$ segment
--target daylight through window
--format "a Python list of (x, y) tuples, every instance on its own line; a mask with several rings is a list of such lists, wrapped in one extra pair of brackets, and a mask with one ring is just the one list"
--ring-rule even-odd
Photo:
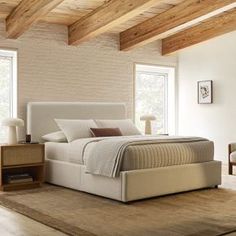
[(156, 116), (157, 120), (152, 122), (152, 133), (155, 134), (166, 134), (164, 133), (175, 134), (175, 79), (174, 81), (175, 73), (175, 69), (172, 67), (164, 67), (160, 66), (146, 65), (136, 64), (135, 67), (135, 122), (140, 130), (144, 131), (144, 122), (140, 120), (140, 116), (147, 114), (152, 114)]
[[(17, 112), (16, 110), (17, 100), (17, 88), (16, 79), (17, 71), (16, 73), (17, 65), (17, 53), (16, 51), (4, 50), (0, 50), (0, 121), (5, 118), (10, 117), (15, 117)], [(1, 127), (0, 130), (0, 142), (5, 142), (6, 140), (6, 131), (7, 133), (6, 127)]]

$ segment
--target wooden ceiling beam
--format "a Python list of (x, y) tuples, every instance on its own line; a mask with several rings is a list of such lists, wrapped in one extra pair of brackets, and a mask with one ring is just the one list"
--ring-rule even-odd
[(159, 0), (111, 0), (99, 7), (70, 26), (69, 27), (69, 45), (76, 45), (82, 42), (90, 39), (101, 34), (114, 27), (130, 19), (148, 9), (156, 4)]
[(12, 8), (8, 6), (4, 5), (6, 4), (2, 5), (0, 2), (0, 19), (4, 19), (8, 16), (10, 11), (11, 11)]
[(10, 38), (15, 39), (17, 38), (30, 28), (31, 24), (32, 25), (38, 21), (43, 17), (48, 14), (51, 10), (61, 3), (64, 0), (22, 0), (19, 4), (10, 14), (7, 18), (6, 21), (6, 25), (7, 37)]
[(234, 9), (228, 12), (223, 13), (218, 16), (211, 18), (191, 28), (185, 30), (174, 35), (168, 37), (162, 40), (162, 55), (165, 55), (173, 53), (177, 51), (191, 46), (202, 42), (210, 39), (236, 30), (236, 7)]
[(230, 8), (234, 8), (233, 4), (235, 4), (235, 0), (187, 0), (183, 2), (164, 12), (135, 26), (120, 33), (120, 50), (126, 51), (136, 47), (141, 46), (156, 40), (170, 35), (179, 31), (180, 26), (188, 23), (212, 12), (218, 10), (227, 6), (233, 6)]

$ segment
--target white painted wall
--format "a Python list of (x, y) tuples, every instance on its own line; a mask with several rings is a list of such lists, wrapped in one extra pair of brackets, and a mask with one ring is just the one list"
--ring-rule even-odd
[[(207, 137), (215, 142), (215, 158), (227, 162), (227, 144), (233, 141), (236, 142), (236, 31), (217, 38), (216, 38), (192, 47), (181, 51), (179, 54), (179, 80), (178, 84), (179, 90), (179, 134), (184, 135), (193, 135)], [(197, 104), (197, 80), (213, 80), (213, 86), (214, 104)]]
[(105, 35), (78, 46), (68, 46), (67, 41), (67, 27), (58, 25), (39, 24), (34, 27), (17, 40), (7, 40), (5, 36), (5, 24), (0, 22), (0, 48), (12, 48), (18, 50), (19, 63), (18, 68), (18, 113), (20, 117), (25, 118), (27, 101), (83, 101), (118, 102), (125, 102), (127, 105), (129, 118), (133, 117), (133, 70), (135, 62), (162, 65), (167, 65), (176, 66), (177, 60), (177, 56), (162, 57), (160, 54), (160, 43), (156, 42), (130, 52), (123, 52), (119, 51), (119, 35)]

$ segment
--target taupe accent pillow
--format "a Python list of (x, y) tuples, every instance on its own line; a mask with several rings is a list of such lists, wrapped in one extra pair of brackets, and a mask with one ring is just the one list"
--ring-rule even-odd
[(102, 137), (117, 136), (122, 136), (122, 134), (119, 128), (90, 128), (91, 132), (92, 133), (94, 137)]
[(119, 128), (123, 136), (136, 135), (141, 135), (141, 133), (133, 123), (130, 119), (124, 119), (120, 120), (95, 120), (96, 124), (97, 124), (98, 128)]

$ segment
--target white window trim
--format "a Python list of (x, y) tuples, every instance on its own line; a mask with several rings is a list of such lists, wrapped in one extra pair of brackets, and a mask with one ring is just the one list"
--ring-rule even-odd
[(17, 95), (18, 97), (17, 90), (17, 86), (18, 88), (17, 81), (17, 52), (16, 50), (2, 49), (0, 47), (0, 56), (10, 57), (12, 60), (11, 66), (12, 68), (12, 74), (11, 78), (12, 78), (10, 82), (10, 103), (11, 103), (10, 108), (10, 113), (11, 117), (17, 117)]
[(177, 130), (176, 123), (176, 67), (167, 65), (144, 64), (142, 64), (144, 63), (134, 63), (134, 76), (133, 95), (133, 99), (134, 123), (135, 121), (135, 117), (136, 103), (135, 105), (136, 99), (136, 77), (137, 67), (148, 67), (148, 71), (150, 72), (151, 71), (159, 73), (161, 70), (161, 75), (167, 76), (168, 79), (166, 79), (167, 86), (168, 88), (166, 92), (167, 99), (165, 100), (167, 104), (166, 105), (167, 108), (165, 112), (165, 125), (164, 129), (167, 131), (168, 129), (168, 134), (172, 135), (176, 135), (176, 128)]

